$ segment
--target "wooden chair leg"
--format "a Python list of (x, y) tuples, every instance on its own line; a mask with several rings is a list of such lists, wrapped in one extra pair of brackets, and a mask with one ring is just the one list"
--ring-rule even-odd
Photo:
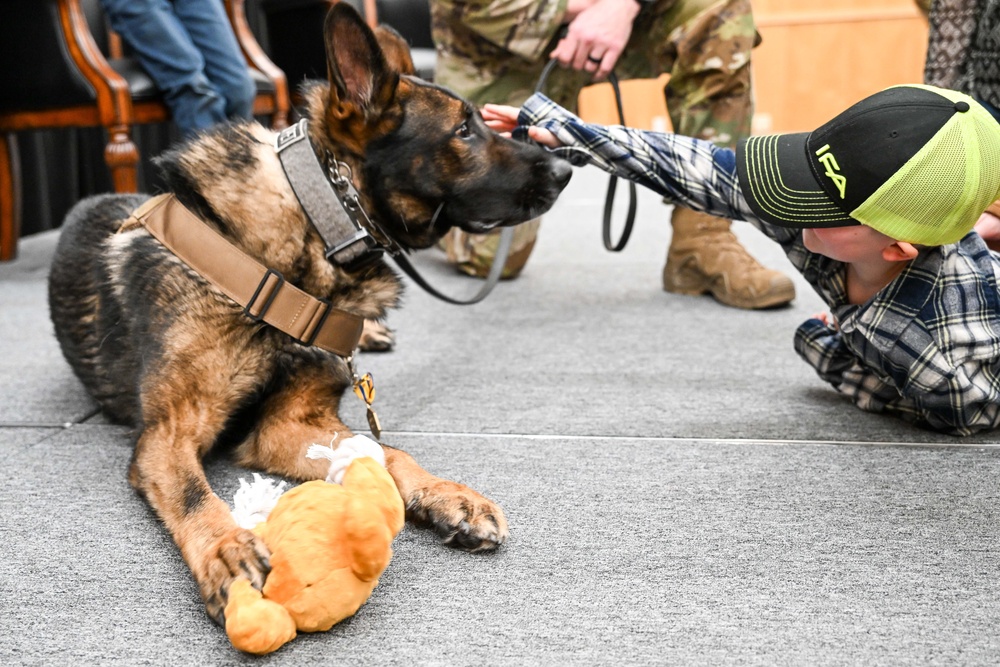
[(131, 138), (129, 125), (117, 125), (107, 128), (109, 141), (105, 149), (104, 156), (111, 173), (114, 190), (119, 193), (138, 192), (138, 171), (139, 155), (138, 150)]
[(15, 133), (4, 133), (0, 145), (0, 261), (8, 261), (16, 257), (21, 224), (21, 189), (20, 166)]
[(278, 103), (276, 103), (276, 109), (272, 117), (271, 129), (278, 131), (282, 130), (288, 127), (288, 109), (282, 109)]

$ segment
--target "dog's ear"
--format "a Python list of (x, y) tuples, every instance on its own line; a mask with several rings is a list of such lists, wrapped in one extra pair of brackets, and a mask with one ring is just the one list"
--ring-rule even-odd
[(415, 69), (412, 59), (409, 46), (405, 39), (394, 29), (387, 25), (380, 25), (375, 32), (376, 38), (382, 49), (390, 67), (403, 74), (411, 75), (415, 73)]
[(353, 8), (345, 2), (338, 2), (328, 12), (324, 28), (328, 73), (330, 84), (331, 108), (339, 110), (341, 116), (347, 116), (356, 110), (367, 116), (376, 114), (393, 96), (400, 74), (391, 68), (375, 35)]

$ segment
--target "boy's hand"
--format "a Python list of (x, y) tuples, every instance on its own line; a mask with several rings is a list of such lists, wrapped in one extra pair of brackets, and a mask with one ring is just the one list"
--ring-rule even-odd
[(497, 132), (507, 135), (518, 125), (517, 119), (519, 113), (519, 109), (511, 106), (494, 104), (485, 104), (481, 110), (482, 117), (490, 128)]
[(813, 315), (813, 319), (816, 319), (822, 322), (824, 326), (831, 327), (835, 329), (840, 329), (835, 319), (829, 314), (825, 312), (821, 312)]
[(980, 217), (974, 227), (974, 229), (983, 239), (991, 250), (1000, 251), (1000, 218), (988, 212), (984, 212)]
[[(486, 104), (481, 110), (481, 114), (489, 127), (504, 136), (509, 137), (512, 130), (518, 126), (517, 120), (519, 112), (518, 108), (504, 105)], [(551, 148), (556, 148), (562, 145), (552, 133), (540, 127), (532, 126), (527, 128), (529, 138), (544, 146)]]

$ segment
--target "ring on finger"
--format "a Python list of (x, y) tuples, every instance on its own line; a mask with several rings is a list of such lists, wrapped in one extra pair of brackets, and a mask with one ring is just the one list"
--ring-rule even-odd
[(598, 65), (602, 62), (602, 58), (595, 57), (592, 55), (588, 55), (587, 57), (587, 61)]

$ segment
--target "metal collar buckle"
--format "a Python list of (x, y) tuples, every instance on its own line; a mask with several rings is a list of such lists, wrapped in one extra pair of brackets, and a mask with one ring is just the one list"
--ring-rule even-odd
[(275, 139), (275, 151), (279, 153), (287, 148), (291, 145), (307, 138), (307, 119), (302, 119), (297, 123), (282, 130), (278, 133)]
[[(285, 282), (283, 275), (279, 272), (273, 269), (268, 268), (258, 285), (254, 293), (247, 303), (242, 312), (255, 322), (261, 322), (272, 305), (275, 299)], [(259, 313), (254, 315), (252, 311), (254, 305), (267, 285), (268, 281), (273, 275), (276, 279), (276, 282), (265, 300), (263, 305)]]

